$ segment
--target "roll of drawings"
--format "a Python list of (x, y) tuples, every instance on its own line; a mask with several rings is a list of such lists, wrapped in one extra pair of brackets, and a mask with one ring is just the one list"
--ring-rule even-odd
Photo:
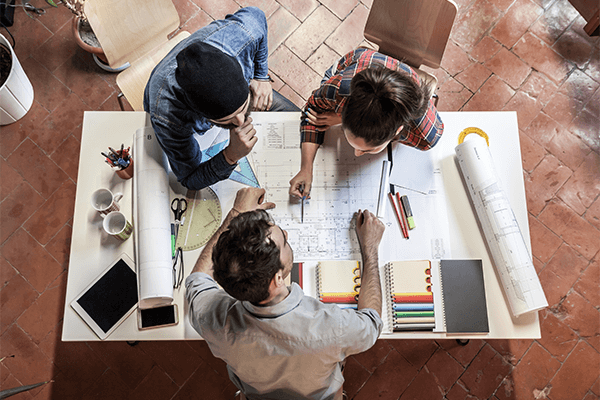
[(471, 134), (469, 138), (455, 148), (459, 168), (466, 184), (468, 193), (476, 212), (476, 216), (479, 221), (503, 290), (513, 315), (517, 317), (525, 313), (541, 309), (548, 306), (547, 301), (520, 228), (511, 207), (507, 196), (501, 186), (494, 165), (493, 160), (485, 139)]
[(134, 153), (136, 161), (136, 173), (134, 177), (136, 209), (135, 217), (136, 235), (136, 245), (140, 309), (149, 308), (164, 304), (170, 304), (173, 300), (173, 282), (170, 221), (170, 194), (167, 171), (167, 159), (159, 145), (152, 127), (137, 129), (134, 142)]

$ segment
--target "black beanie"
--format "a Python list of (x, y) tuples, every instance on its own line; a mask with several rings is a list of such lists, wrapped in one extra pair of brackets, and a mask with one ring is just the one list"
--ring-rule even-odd
[(219, 119), (232, 114), (246, 102), (249, 92), (248, 84), (245, 79), (240, 65), (236, 59), (211, 45), (201, 42), (197, 42), (186, 47), (176, 56), (177, 64), (175, 78), (183, 90), (187, 104), (195, 111), (210, 119)]

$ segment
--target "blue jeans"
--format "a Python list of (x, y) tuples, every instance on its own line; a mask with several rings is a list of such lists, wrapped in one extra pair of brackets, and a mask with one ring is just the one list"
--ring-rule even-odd
[(273, 90), (273, 100), (272, 105), (269, 111), (301, 111), (298, 107), (288, 99), (279, 93), (275, 90)]

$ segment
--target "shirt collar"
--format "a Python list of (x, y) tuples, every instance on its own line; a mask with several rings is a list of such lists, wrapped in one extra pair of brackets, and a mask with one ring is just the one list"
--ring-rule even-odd
[(242, 304), (245, 309), (252, 314), (258, 317), (269, 318), (275, 318), (283, 315), (291, 311), (298, 306), (304, 295), (303, 291), (296, 283), (292, 283), (290, 290), (290, 294), (282, 301), (277, 304), (270, 306), (257, 306), (247, 301), (243, 301)]

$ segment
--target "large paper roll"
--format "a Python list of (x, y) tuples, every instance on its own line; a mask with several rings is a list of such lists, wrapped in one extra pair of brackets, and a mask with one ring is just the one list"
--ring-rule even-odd
[(501, 186), (496, 172), (491, 154), (484, 138), (472, 135), (467, 140), (457, 146), (455, 150), (461, 172), (466, 184), (470, 198), (474, 206), (497, 273), (501, 281), (502, 288), (513, 315), (517, 317), (525, 313), (541, 309), (548, 306), (547, 301), (519, 226), (509, 202), (508, 198)]
[(139, 307), (143, 309), (171, 303), (173, 299), (173, 276), (171, 246), (170, 213), (170, 195), (167, 171), (167, 159), (156, 138), (154, 131), (150, 126), (136, 130), (134, 144), (135, 169), (134, 174), (135, 198), (135, 208), (136, 246), (139, 293)]

